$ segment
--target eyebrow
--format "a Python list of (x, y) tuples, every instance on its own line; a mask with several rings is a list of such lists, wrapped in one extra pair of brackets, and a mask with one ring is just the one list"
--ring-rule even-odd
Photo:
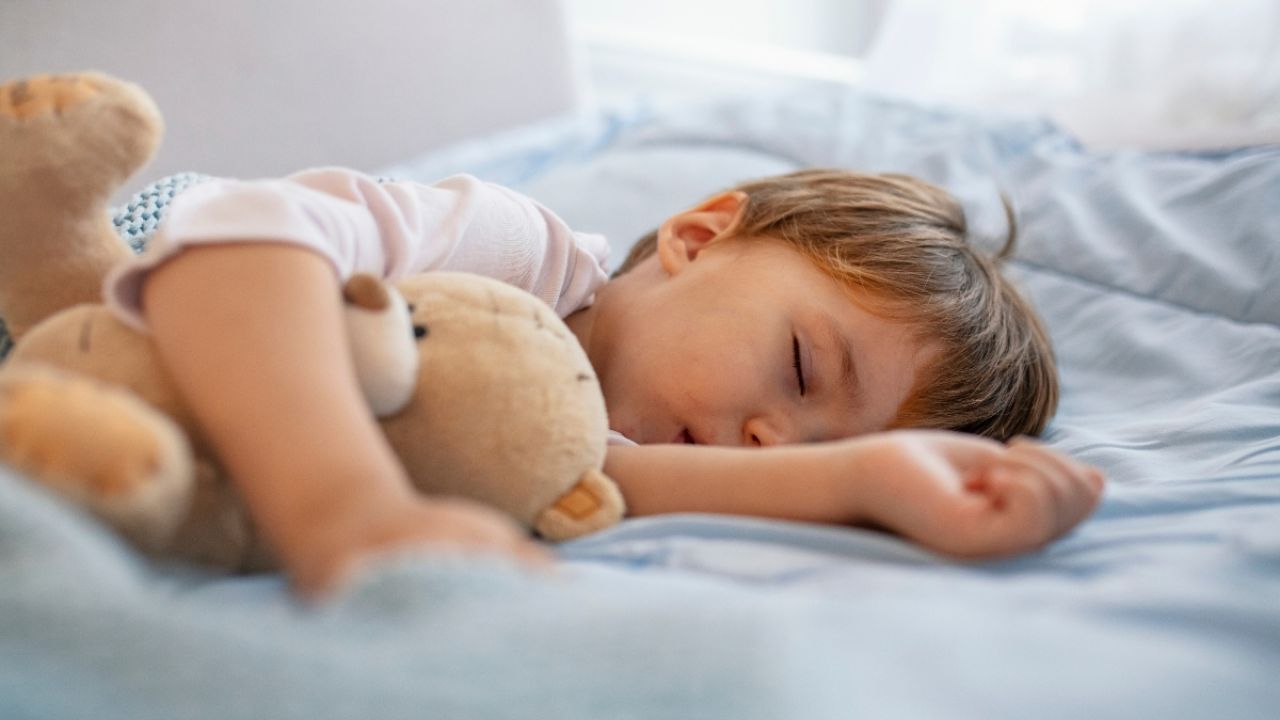
[(857, 397), (861, 391), (861, 386), (854, 357), (850, 343), (841, 335), (834, 321), (829, 315), (822, 314), (820, 325), (825, 344), (836, 349), (840, 357), (840, 377), (841, 385), (845, 393), (851, 397)]

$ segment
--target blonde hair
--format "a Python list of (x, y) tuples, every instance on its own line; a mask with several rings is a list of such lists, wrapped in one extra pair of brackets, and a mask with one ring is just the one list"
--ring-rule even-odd
[[(971, 244), (963, 208), (945, 190), (923, 180), (902, 174), (869, 174), (829, 169), (813, 169), (744, 183), (734, 188), (748, 196), (742, 215), (728, 233), (735, 239), (770, 238), (793, 246), (838, 280), (869, 295), (875, 313), (911, 323), (918, 337), (941, 345), (935, 360), (923, 369), (892, 427), (945, 428), (1006, 440), (1017, 435), (1039, 435), (1055, 412), (1058, 398), (1057, 370), (1049, 338), (1035, 311), (999, 269), (1016, 244), (1016, 228), (1011, 206), (1004, 200), (1010, 230), (1003, 248), (992, 256)], [(656, 250), (656, 230), (637, 242), (616, 274), (625, 273)]]

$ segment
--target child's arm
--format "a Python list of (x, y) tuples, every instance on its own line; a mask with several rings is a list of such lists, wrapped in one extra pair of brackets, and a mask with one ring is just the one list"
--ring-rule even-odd
[(605, 471), (620, 484), (632, 515), (686, 511), (731, 513), (820, 522), (883, 527), (935, 551), (958, 557), (1000, 556), (1034, 549), (1066, 532), (1089, 514), (1098, 502), (1103, 484), (1101, 473), (1036, 443), (1019, 439), (1007, 445), (971, 436), (939, 431), (895, 431), (830, 443), (756, 449), (669, 445), (610, 447)]
[(243, 495), (251, 514), (278, 552), (295, 585), (307, 593), (334, 587), (360, 558), (399, 547), (431, 544), (535, 556), (539, 554), (510, 521), (478, 506), (427, 499), (413, 492), (358, 390), (343, 335), (338, 280), (328, 263), (312, 251), (281, 244), (217, 244), (189, 249), (153, 271), (143, 287), (144, 311), (162, 360)]

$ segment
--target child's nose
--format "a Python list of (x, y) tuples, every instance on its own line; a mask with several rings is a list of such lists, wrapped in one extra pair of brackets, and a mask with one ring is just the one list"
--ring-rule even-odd
[(767, 447), (782, 444), (786, 442), (785, 436), (775, 424), (763, 417), (754, 417), (747, 420), (743, 428), (744, 444), (750, 447)]

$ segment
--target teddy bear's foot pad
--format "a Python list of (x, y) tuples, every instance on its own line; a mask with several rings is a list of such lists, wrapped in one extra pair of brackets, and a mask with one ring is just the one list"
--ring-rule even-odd
[[(0, 189), (6, 194), (29, 191), (32, 185), (58, 187), (57, 198), (62, 208), (75, 207), (76, 200), (89, 198), (104, 199), (153, 155), (163, 131), (163, 120), (151, 97), (138, 86), (101, 73), (85, 72), (65, 75), (39, 75), (0, 84), (0, 160)], [(13, 205), (40, 203), (39, 212), (46, 212), (43, 202), (28, 196), (12, 198)], [(49, 197), (47, 188), (39, 197)]]
[(89, 75), (39, 75), (30, 78), (14, 81), (0, 86), (0, 115), (20, 119), (51, 114), (60, 115), (67, 109), (103, 92), (103, 84)]
[(535, 520), (534, 529), (544, 538), (557, 541), (574, 538), (616, 524), (625, 513), (625, 505), (619, 490), (614, 482), (598, 470), (588, 470), (573, 487), (568, 490)]
[(193, 474), (191, 456), (184, 436), (169, 420), (132, 396), (92, 381), (47, 367), (8, 367), (0, 378), (0, 460), (21, 470), (45, 486), (85, 508), (143, 546), (151, 549), (167, 541), (185, 514), (192, 490)]

